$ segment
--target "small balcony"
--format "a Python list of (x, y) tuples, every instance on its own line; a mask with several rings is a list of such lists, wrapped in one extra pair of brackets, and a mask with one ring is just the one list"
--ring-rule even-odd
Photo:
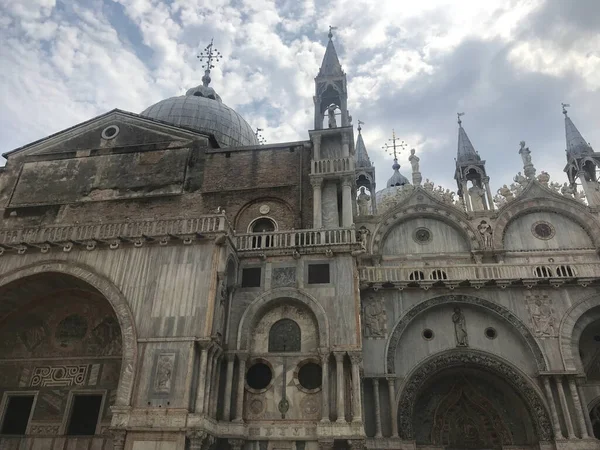
[(345, 158), (312, 160), (312, 175), (323, 175), (334, 174), (353, 171), (354, 169), (351, 157), (343, 157)]

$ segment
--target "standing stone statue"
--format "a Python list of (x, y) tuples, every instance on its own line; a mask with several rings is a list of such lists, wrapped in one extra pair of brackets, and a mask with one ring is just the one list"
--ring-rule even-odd
[(471, 200), (472, 207), (474, 211), (479, 211), (484, 209), (484, 199), (485, 191), (481, 188), (475, 185), (468, 189)]
[(335, 128), (337, 127), (335, 115), (335, 111), (337, 107), (335, 104), (331, 104), (327, 109), (328, 115), (328, 124), (329, 128)]
[(373, 297), (369, 297), (368, 301), (364, 307), (363, 312), (365, 333), (365, 337), (378, 338), (385, 338), (387, 330), (387, 315), (383, 303), (381, 299), (376, 299)]
[(360, 216), (365, 216), (369, 215), (369, 203), (371, 199), (371, 197), (367, 194), (364, 186), (360, 186), (360, 192), (357, 199), (357, 202)]
[(488, 221), (482, 220), (478, 226), (478, 230), (482, 237), (486, 248), (491, 248), (492, 246), (492, 230), (491, 225), (486, 222)]
[(532, 179), (535, 177), (536, 171), (531, 159), (531, 153), (529, 149), (526, 145), (525, 141), (520, 141), (520, 147), (519, 154), (521, 155), (523, 163), (524, 174), (527, 179)]
[(412, 167), (412, 172), (414, 173), (418, 173), (419, 171), (419, 164), (420, 158), (415, 155), (415, 149), (411, 149), (410, 153), (411, 153), (408, 159)]
[(456, 341), (456, 345), (459, 347), (468, 347), (468, 336), (466, 328), (466, 324), (464, 315), (459, 307), (455, 307), (453, 317), (452, 315), (452, 320), (454, 324)]

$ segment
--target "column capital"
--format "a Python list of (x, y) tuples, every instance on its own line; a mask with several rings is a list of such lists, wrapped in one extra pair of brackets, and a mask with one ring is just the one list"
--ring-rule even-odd
[(324, 360), (328, 361), (329, 357), (331, 353), (329, 349), (323, 348), (318, 348), (318, 353), (322, 361)]
[(243, 361), (246, 363), (248, 361), (249, 357), (249, 352), (245, 351), (237, 351), (235, 354), (240, 362)]
[(123, 450), (124, 448), (125, 441), (126, 437), (126, 432), (125, 430), (117, 429), (111, 429), (110, 432), (111, 437), (112, 435), (113, 449), (116, 450)]
[(346, 351), (334, 351), (333, 353), (337, 363), (339, 363), (343, 362), (343, 359), (346, 353)]
[(241, 439), (228, 439), (228, 441), (232, 449), (233, 450), (241, 450), (245, 443), (245, 440)]
[(322, 176), (311, 176), (310, 178), (310, 182), (313, 188), (318, 188), (322, 187), (324, 179)]
[(334, 445), (334, 441), (332, 440), (318, 440), (319, 450), (332, 450)]
[(342, 132), (342, 143), (345, 144), (349, 144), (350, 140), (350, 138), (349, 134), (344, 132), (343, 134)]
[(208, 444), (209, 437), (208, 433), (203, 430), (193, 429), (186, 431), (186, 437), (189, 443), (190, 450), (200, 450), (204, 447), (207, 442)]
[(379, 384), (379, 378), (377, 377), (373, 377), (375, 378), (371, 378), (371, 380), (373, 384), (378, 386)]
[(352, 364), (355, 365), (359, 365), (361, 364), (363, 359), (362, 356), (362, 352), (360, 351), (354, 351), (352, 352), (348, 352), (349, 357)]
[(315, 134), (313, 135), (312, 136), (312, 142), (317, 145), (319, 145), (321, 142), (321, 138), (322, 138), (321, 134)]
[(348, 444), (351, 450), (361, 450), (366, 449), (366, 441), (362, 439), (348, 439)]
[(228, 351), (226, 352), (224, 352), (224, 358), (228, 363), (230, 362), (234, 362), (235, 360), (236, 354), (232, 352)]
[(344, 176), (341, 181), (342, 188), (343, 187), (352, 187), (354, 181), (353, 177), (348, 176)]

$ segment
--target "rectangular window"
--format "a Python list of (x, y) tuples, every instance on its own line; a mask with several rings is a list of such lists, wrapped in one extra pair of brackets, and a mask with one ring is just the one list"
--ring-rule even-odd
[(68, 435), (95, 435), (102, 402), (102, 395), (75, 395), (73, 398), (73, 403), (70, 416), (70, 419), (67, 430)]
[(325, 284), (330, 283), (330, 265), (327, 263), (323, 264), (308, 264), (308, 284)]
[(8, 399), (1, 430), (1, 434), (16, 435), (25, 435), (34, 399), (34, 395), (16, 395), (8, 397)]
[(246, 268), (242, 270), (242, 280), (241, 287), (261, 287), (261, 267), (255, 267), (253, 268)]

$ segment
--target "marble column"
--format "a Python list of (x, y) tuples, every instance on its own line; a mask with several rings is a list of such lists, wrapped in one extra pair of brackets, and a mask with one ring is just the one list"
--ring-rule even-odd
[(344, 352), (334, 352), (334, 356), (336, 361), (337, 395), (337, 418), (336, 422), (341, 423), (345, 423), (346, 421), (345, 417), (344, 394), (344, 367), (343, 363), (344, 359)]
[(210, 401), (212, 393), (212, 386), (214, 378), (215, 369), (216, 363), (218, 356), (218, 348), (214, 347), (211, 355), (209, 355), (206, 374), (206, 389), (204, 399), (204, 411), (205, 415), (210, 416)]
[(195, 409), (195, 414), (201, 414), (204, 410), (204, 403), (206, 380), (206, 371), (209, 348), (200, 346), (200, 362), (196, 400)]
[(555, 376), (555, 379), (559, 396), (564, 419), (566, 424), (568, 436), (569, 439), (574, 439), (576, 438), (568, 405), (564, 391), (562, 380), (562, 376)]
[(569, 387), (575, 410), (577, 420), (581, 435), (581, 438), (585, 439), (589, 438), (588, 433), (581, 402), (575, 381), (574, 377), (569, 377), (568, 380)]
[(551, 412), (552, 422), (554, 429), (555, 438), (560, 439), (564, 438), (561, 429), (558, 415), (555, 402), (550, 384), (549, 377), (544, 376), (542, 378), (547, 399)]
[(396, 395), (395, 394), (395, 378), (391, 377), (387, 378), (388, 385), (388, 389), (390, 408), (391, 423), (392, 435), (391, 437), (396, 438), (400, 435), (398, 435), (397, 412), (397, 408), (395, 402)]
[(379, 378), (372, 378), (374, 396), (375, 416), (376, 432), (375, 437), (382, 437), (381, 414), (380, 404), (379, 391)]
[(467, 186), (468, 186), (466, 181), (461, 183), (462, 189), (462, 194), (463, 202), (465, 206), (467, 212), (473, 211), (472, 210), (471, 205), (470, 198)]
[(320, 177), (312, 177), (311, 180), (311, 184), (313, 188), (313, 228), (318, 229), (322, 228), (322, 193), (323, 179)]
[(205, 431), (195, 430), (189, 430), (186, 432), (186, 436), (189, 446), (189, 450), (202, 450), (206, 444), (208, 440), (208, 435)]
[(321, 400), (321, 422), (326, 423), (330, 422), (329, 411), (329, 362), (330, 352), (325, 349), (320, 349), (319, 352), (321, 360), (322, 366), (322, 377)]
[(233, 385), (232, 386), (233, 378), (233, 374), (235, 359), (235, 355), (231, 353), (227, 353), (225, 356), (227, 363), (226, 376), (224, 398), (223, 420), (227, 422), (231, 421), (231, 405)]
[(353, 393), (352, 398), (352, 422), (362, 422), (362, 412), (361, 389), (360, 371), (360, 367), (362, 360), (362, 354), (359, 352), (354, 352), (349, 354), (352, 366), (352, 389)]
[(594, 431), (589, 412), (587, 407), (587, 403), (586, 398), (582, 390), (581, 385), (582, 379), (577, 377), (576, 383), (578, 390), (579, 396), (582, 406), (585, 420), (587, 427), (588, 436), (594, 437)]
[(237, 393), (236, 404), (235, 417), (234, 422), (242, 422), (243, 420), (244, 391), (245, 385), (246, 364), (247, 354), (245, 353), (238, 353), (239, 366), (238, 375), (238, 380)]
[(371, 203), (372, 215), (376, 215), (377, 213), (376, 193), (376, 184), (374, 181), (372, 184), (372, 190), (370, 191), (371, 199)]
[(320, 153), (321, 143), (321, 135), (314, 135), (313, 138), (313, 160), (316, 161), (321, 159)]
[(344, 178), (342, 181), (342, 227), (348, 228), (352, 225), (353, 221), (353, 213), (352, 184), (352, 180), (348, 178)]
[(485, 176), (483, 180), (484, 184), (484, 188), (486, 192), (486, 194), (488, 205), (488, 209), (490, 210), (494, 210), (494, 207), (493, 198), (489, 184), (490, 178)]
[(215, 367), (213, 391), (211, 398), (210, 416), (216, 419), (218, 411), (219, 397), (221, 377), (221, 370), (223, 358), (221, 351), (216, 361)]
[(349, 151), (349, 137), (347, 133), (343, 132), (342, 135), (342, 155), (344, 158), (348, 158), (350, 156)]

